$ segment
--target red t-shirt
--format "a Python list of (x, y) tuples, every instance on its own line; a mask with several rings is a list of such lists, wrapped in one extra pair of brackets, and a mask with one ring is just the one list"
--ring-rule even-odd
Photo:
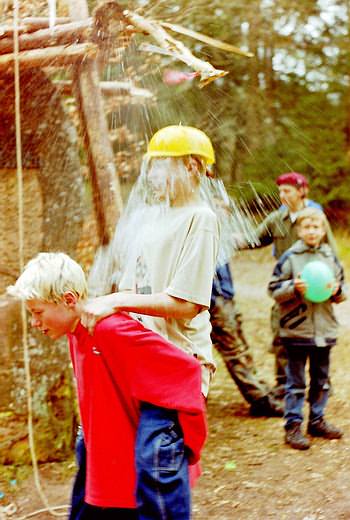
[(72, 360), (77, 383), (79, 406), (87, 451), (86, 502), (92, 505), (103, 507), (136, 508), (135, 493), (136, 479), (134, 453), (136, 433), (139, 415), (139, 402), (144, 401), (159, 406), (179, 411), (179, 420), (183, 429), (185, 444), (192, 452), (191, 462), (197, 462), (206, 437), (206, 426), (204, 404), (201, 393), (201, 373), (200, 366), (196, 359), (190, 356), (157, 334), (144, 328), (142, 324), (123, 313), (117, 313), (104, 319), (98, 323), (92, 337), (80, 323), (74, 333), (68, 335)]

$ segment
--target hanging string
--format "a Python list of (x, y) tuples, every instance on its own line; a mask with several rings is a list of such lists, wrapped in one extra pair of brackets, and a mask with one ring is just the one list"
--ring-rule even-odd
[(48, 0), (49, 14), (49, 27), (52, 32), (56, 23), (56, 0)]
[[(18, 203), (18, 218), (19, 264), (20, 272), (22, 272), (24, 267), (24, 228), (23, 193), (23, 176), (22, 153), (21, 130), (20, 97), (20, 79), (19, 56), (19, 44), (18, 40), (19, 30), (19, 0), (14, 0), (14, 72), (15, 94), (15, 118), (16, 140), (16, 151)], [(41, 485), (35, 446), (33, 420), (32, 390), (30, 368), (30, 361), (26, 312), (24, 302), (21, 302), (21, 309), (22, 333), (23, 352), (25, 375), (25, 381), (27, 400), (28, 417), (27, 421), (29, 445), (35, 485), (39, 495), (48, 512), (54, 516), (66, 516), (66, 513), (57, 513), (49, 504)], [(28, 518), (34, 514), (31, 514), (22, 518)]]

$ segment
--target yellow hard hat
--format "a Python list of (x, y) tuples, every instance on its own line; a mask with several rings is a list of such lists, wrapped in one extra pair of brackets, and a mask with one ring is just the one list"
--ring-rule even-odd
[(188, 155), (197, 155), (205, 159), (207, 164), (213, 164), (215, 161), (215, 153), (211, 142), (208, 136), (202, 131), (194, 127), (178, 125), (173, 125), (162, 128), (155, 133), (148, 144), (147, 153), (148, 157), (174, 157)]

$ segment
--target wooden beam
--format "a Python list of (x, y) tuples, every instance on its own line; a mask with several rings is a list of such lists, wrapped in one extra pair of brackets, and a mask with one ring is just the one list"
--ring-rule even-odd
[[(48, 17), (26, 17), (21, 20), (22, 24), (26, 26), (28, 32), (33, 32), (42, 29), (49, 28), (50, 21)], [(55, 20), (55, 26), (70, 23), (71, 19), (68, 17), (57, 17)]]
[(129, 82), (115, 81), (100, 81), (100, 87), (103, 94), (108, 96), (119, 95), (121, 94), (121, 91), (129, 93), (131, 96), (140, 97), (149, 99), (154, 97), (154, 94), (150, 90), (143, 88), (139, 88)]
[[(149, 99), (154, 98), (154, 94), (150, 90), (143, 88), (135, 87), (132, 83), (128, 82), (116, 81), (99, 81), (99, 87), (103, 95), (110, 96), (120, 95), (123, 93), (127, 93), (134, 97), (146, 98)], [(73, 93), (72, 80), (53, 80), (53, 83), (59, 87), (60, 91), (68, 95)]]
[(68, 95), (73, 95), (73, 90), (72, 81), (70, 80), (52, 80), (52, 83), (56, 86), (58, 87), (60, 93), (63, 94), (70, 96)]
[[(12, 25), (6, 24), (2, 24), (4, 25), (0, 25), (0, 38), (4, 38), (8, 37), (12, 35), (13, 37), (14, 30), (14, 26)], [(18, 33), (21, 34), (26, 31), (27, 27), (24, 25), (22, 24), (18, 26)]]
[[(101, 246), (110, 242), (114, 233), (115, 226), (122, 210), (122, 200), (118, 176), (115, 167), (113, 150), (109, 139), (108, 127), (104, 111), (103, 101), (99, 87), (99, 78), (96, 60), (90, 58), (74, 68), (74, 91), (79, 109), (82, 131), (88, 158), (89, 168), (93, 191), (94, 206)], [(69, 13), (72, 20), (77, 21), (89, 19), (88, 7), (86, 0), (70, 0), (69, 7)]]
[[(30, 33), (21, 34), (18, 39), (19, 47), (20, 51), (34, 49), (51, 46), (56, 46), (62, 44), (71, 44), (80, 42), (87, 30), (91, 28), (93, 24), (92, 19), (90, 19), (85, 21), (68, 23), (63, 25), (57, 25), (52, 29), (43, 29)], [(0, 54), (4, 54), (13, 51), (13, 37), (8, 37), (6, 38), (0, 39)]]
[[(96, 45), (88, 43), (75, 44), (77, 45), (50, 47), (40, 49), (36, 49), (19, 52), (19, 61), (21, 70), (38, 67), (55, 66), (57, 67), (79, 62), (85, 59), (89, 56), (95, 55), (98, 49)], [(0, 55), (0, 69), (12, 69), (14, 65), (14, 53)]]

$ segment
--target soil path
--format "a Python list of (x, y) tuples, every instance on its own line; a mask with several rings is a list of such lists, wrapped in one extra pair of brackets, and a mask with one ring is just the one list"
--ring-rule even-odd
[[(345, 302), (336, 309), (341, 325), (339, 343), (333, 353), (331, 378), (334, 391), (328, 406), (327, 417), (333, 422), (344, 429), (344, 439), (337, 441), (313, 440), (311, 449), (305, 452), (298, 452), (286, 447), (283, 442), (283, 419), (250, 418), (246, 404), (217, 356), (218, 370), (211, 391), (208, 403), (208, 411), (210, 432), (203, 458), (203, 475), (194, 491), (193, 506), (193, 520), (209, 518), (213, 520), (333, 520), (350, 519), (350, 465), (349, 461), (350, 441), (350, 408), (348, 402), (350, 391), (350, 380), (348, 372), (350, 358), (348, 333), (350, 328), (350, 302)], [(266, 287), (273, 265), (270, 250), (240, 253), (233, 262), (238, 303), (243, 314), (245, 333), (251, 345), (259, 374), (273, 385), (273, 356), (267, 352), (270, 338), (269, 325), (269, 311), (271, 302), (266, 293)], [(71, 479), (74, 472), (74, 461), (61, 464), (49, 464), (41, 468), (46, 493), (52, 505), (66, 503), (69, 496)], [(7, 494), (0, 504), (15, 502), (18, 508), (16, 519), (25, 513), (41, 507), (31, 477), (20, 481), (11, 491), (6, 488)], [(54, 518), (46, 513), (35, 518), (45, 519)]]

